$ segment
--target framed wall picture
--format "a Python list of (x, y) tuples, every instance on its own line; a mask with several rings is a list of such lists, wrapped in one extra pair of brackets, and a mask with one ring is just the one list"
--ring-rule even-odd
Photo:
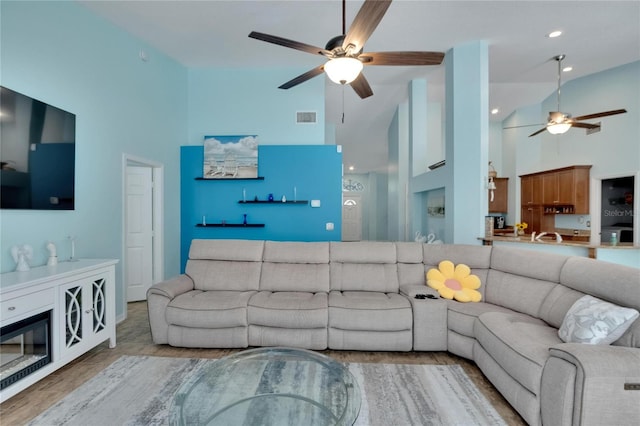
[(203, 179), (225, 179), (254, 178), (258, 177), (258, 137), (255, 135), (227, 135), (223, 136), (204, 136), (204, 143)]

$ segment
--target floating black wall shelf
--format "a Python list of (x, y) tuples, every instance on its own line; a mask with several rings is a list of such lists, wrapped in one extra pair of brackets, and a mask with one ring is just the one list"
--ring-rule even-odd
[(259, 224), (253, 223), (249, 224), (233, 223), (227, 223), (225, 224), (217, 223), (215, 224), (207, 224), (205, 225), (201, 224), (197, 224), (196, 227), (224, 227), (245, 228), (258, 228), (265, 227), (265, 224)]

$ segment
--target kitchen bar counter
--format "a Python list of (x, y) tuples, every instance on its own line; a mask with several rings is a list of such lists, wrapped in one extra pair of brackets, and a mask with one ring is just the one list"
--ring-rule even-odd
[(483, 240), (483, 245), (491, 245), (490, 243), (494, 241), (498, 241), (519, 243), (541, 245), (539, 244), (548, 245), (559, 245), (580, 247), (598, 249), (598, 248), (617, 249), (640, 249), (640, 246), (637, 246), (632, 243), (619, 243), (614, 246), (608, 243), (603, 243), (596, 245), (594, 245), (587, 241), (578, 241), (564, 240), (560, 243), (556, 242), (555, 237), (545, 237), (540, 241), (531, 241), (531, 235), (517, 236), (519, 237), (511, 236), (502, 236), (482, 237), (478, 239)]
[(523, 249), (528, 249), (544, 251), (567, 255), (574, 255), (593, 258), (640, 268), (640, 246), (629, 243), (620, 243), (614, 246), (607, 243), (595, 244), (585, 241), (578, 241), (564, 240), (559, 243), (555, 241), (555, 236), (550, 237), (546, 236), (540, 241), (531, 241), (531, 235), (516, 236), (502, 236), (480, 237), (483, 245), (509, 245), (516, 244), (521, 245)]

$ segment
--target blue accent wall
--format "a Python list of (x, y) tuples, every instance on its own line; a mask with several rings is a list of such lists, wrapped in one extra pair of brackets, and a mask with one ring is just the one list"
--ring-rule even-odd
[[(181, 266), (184, 271), (191, 239), (251, 239), (285, 241), (336, 241), (341, 239), (342, 173), (342, 155), (333, 145), (265, 145), (258, 148), (259, 155), (258, 174), (265, 180), (195, 180), (202, 177), (203, 163), (203, 146), (181, 146)], [(205, 214), (207, 224), (221, 224), (223, 220), (228, 224), (242, 224), (243, 214), (247, 214), (247, 222), (265, 224), (264, 228), (240, 227), (197, 227)], [(245, 204), (239, 203), (243, 198), (243, 189), (247, 200), (253, 200), (256, 195), (260, 201), (265, 201), (271, 192), (274, 196), (274, 203)], [(281, 199), (283, 194), (289, 202), (294, 200), (294, 186), (299, 200), (308, 200), (309, 204), (282, 204)], [(310, 200), (320, 200), (321, 206), (317, 208), (310, 207)], [(325, 225), (330, 222), (334, 224), (334, 231), (327, 231)]]

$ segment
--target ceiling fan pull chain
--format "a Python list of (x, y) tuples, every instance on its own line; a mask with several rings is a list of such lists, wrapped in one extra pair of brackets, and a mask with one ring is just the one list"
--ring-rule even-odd
[(343, 84), (342, 89), (342, 124), (344, 124), (345, 120), (345, 88)]

